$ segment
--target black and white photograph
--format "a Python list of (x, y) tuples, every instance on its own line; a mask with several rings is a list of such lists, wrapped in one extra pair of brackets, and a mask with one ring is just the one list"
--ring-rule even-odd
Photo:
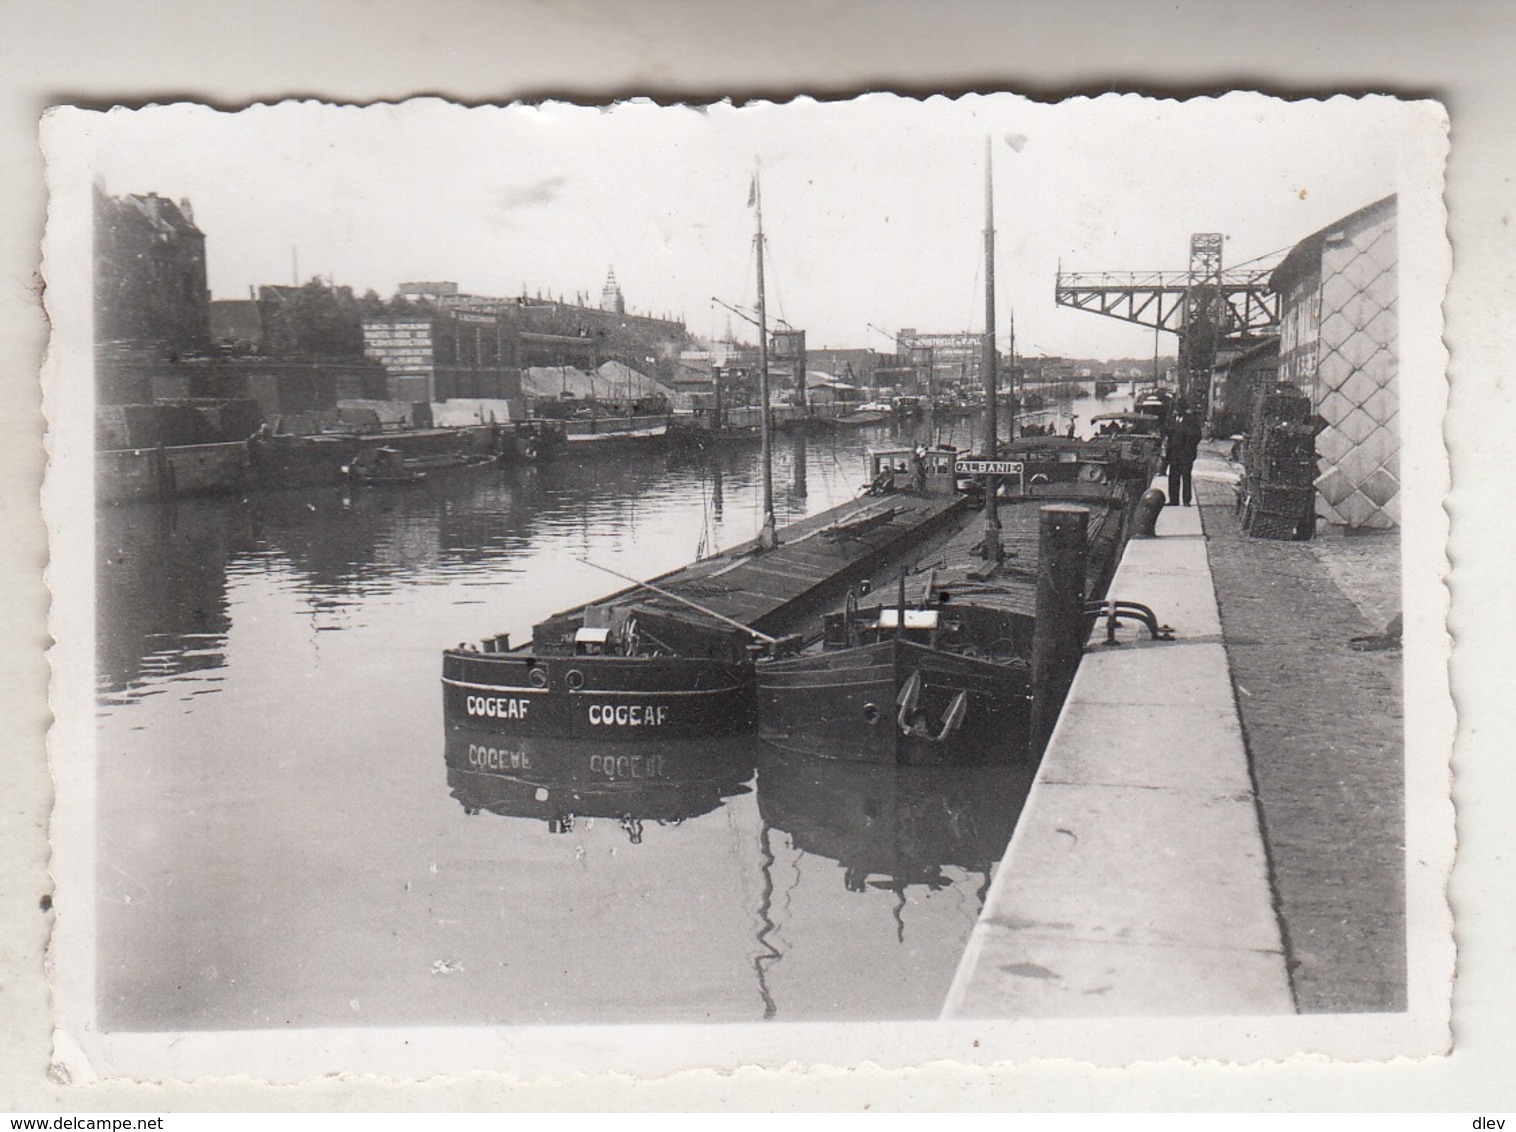
[(51, 204), (46, 241), (53, 683), (56, 1064), (72, 1079), (188, 1080), (230, 1074), (283, 1083), (340, 1072), (410, 1079), (481, 1069), (521, 1075), (1072, 1058), (1110, 1067), (1157, 1059), (1416, 1058), (1447, 1052), (1454, 971), (1446, 554), (1446, 112), (1435, 100), (1374, 95), (1297, 100), (1240, 92), (1205, 98), (867, 95), (777, 102), (274, 103), (53, 109), (42, 124)]

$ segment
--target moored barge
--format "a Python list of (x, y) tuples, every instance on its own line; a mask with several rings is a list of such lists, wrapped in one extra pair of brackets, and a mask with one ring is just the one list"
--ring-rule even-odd
[(784, 528), (773, 546), (760, 538), (537, 623), (530, 644), (514, 646), (503, 636), (445, 651), (443, 660), (444, 714), (450, 724), (486, 728), (496, 735), (608, 741), (684, 738), (750, 732), (756, 724), (755, 657), (790, 647), (783, 637), (842, 600), (847, 591), (886, 571), (896, 570), (927, 541), (951, 532), (970, 504), (956, 489), (953, 449), (871, 452), (869, 495)]
[(1012, 444), (1007, 461), (1022, 468), (997, 507), (1003, 556), (997, 563), (983, 557), (984, 533), (976, 525), (967, 527), (926, 560), (909, 580), (902, 574), (896, 600), (862, 608), (851, 594), (843, 610), (824, 616), (819, 638), (797, 656), (763, 658), (756, 666), (760, 739), (779, 749), (805, 755), (893, 765), (967, 764), (1021, 757), (1027, 749), (1031, 710), (1031, 656), (1036, 620), (1039, 520), (1042, 505), (1057, 502), (1076, 503), (1089, 509), (1086, 598), (1103, 596), (1128, 530), (1134, 503), (1156, 468), (1156, 447), (1148, 437), (1083, 441), (1029, 439)]

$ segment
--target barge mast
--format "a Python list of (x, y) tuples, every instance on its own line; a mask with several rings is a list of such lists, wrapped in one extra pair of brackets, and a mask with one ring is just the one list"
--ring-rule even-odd
[[(994, 253), (995, 249), (993, 201), (992, 152), (990, 141), (987, 137), (985, 145), (985, 227), (984, 234), (986, 285), (986, 329), (984, 341), (984, 361), (987, 418), (986, 459), (994, 462), (998, 457), (998, 383), (996, 349)], [(998, 565), (1003, 557), (997, 502), (999, 478), (991, 474), (986, 483), (984, 558)]]
[(758, 542), (765, 549), (770, 549), (777, 545), (777, 539), (773, 501), (771, 417), (764, 261), (764, 238), (762, 222), (761, 189), (758, 170), (755, 168), (752, 186), (752, 197), (756, 218), (757, 307), (758, 315), (761, 429), (762, 498), (763, 520)]

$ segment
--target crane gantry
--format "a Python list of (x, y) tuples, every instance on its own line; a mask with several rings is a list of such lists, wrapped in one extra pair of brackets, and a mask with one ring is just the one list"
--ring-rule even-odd
[(1220, 344), (1248, 345), (1278, 330), (1280, 298), (1268, 286), (1274, 265), (1262, 265), (1256, 260), (1235, 268), (1222, 268), (1222, 233), (1196, 233), (1191, 235), (1188, 271), (1057, 273), (1055, 288), (1055, 304), (1100, 314), (1178, 335), (1181, 391), (1193, 404), (1204, 405), (1209, 399), (1211, 378)]

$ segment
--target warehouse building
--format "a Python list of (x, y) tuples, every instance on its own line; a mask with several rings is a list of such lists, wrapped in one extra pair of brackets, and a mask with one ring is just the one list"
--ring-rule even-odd
[(1307, 392), (1324, 426), (1317, 439), (1319, 511), (1328, 521), (1352, 529), (1397, 527), (1400, 521), (1398, 301), (1396, 199), (1390, 195), (1327, 226), (1298, 243), (1274, 271), (1269, 286), (1280, 295), (1279, 378)]

